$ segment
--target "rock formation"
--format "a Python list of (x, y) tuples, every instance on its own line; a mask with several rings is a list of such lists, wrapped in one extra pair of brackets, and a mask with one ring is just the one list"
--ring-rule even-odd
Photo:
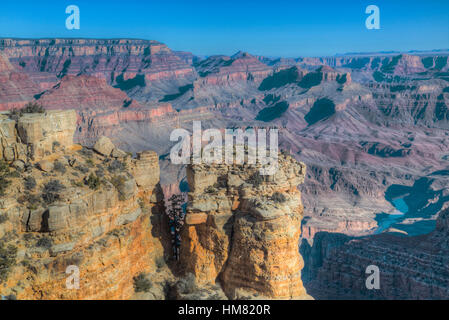
[(42, 114), (25, 114), (17, 120), (11, 120), (7, 112), (0, 114), (0, 139), (1, 143), (0, 150), (0, 158), (9, 161), (19, 160), (24, 161), (33, 160), (37, 161), (51, 154), (54, 150), (56, 145), (69, 150), (73, 144), (73, 137), (76, 126), (76, 113), (72, 110), (68, 111), (48, 111)]
[[(219, 165), (208, 168), (202, 165), (189, 167), (188, 177), (191, 190), (181, 251), (182, 258), (179, 266), (171, 265), (173, 272), (164, 264), (171, 251), (159, 174), (159, 156), (153, 151), (138, 152), (135, 158), (118, 148), (106, 137), (100, 137), (91, 149), (72, 143), (77, 116), (73, 110), (18, 115), (17, 119), (5, 112), (0, 122), (2, 149), (0, 162), (0, 295), (26, 299), (163, 299), (170, 297), (181, 299), (271, 298), (284, 299), (311, 298), (306, 293), (301, 280), (302, 259), (298, 251), (302, 214), (301, 196), (296, 186), (304, 181), (305, 166), (288, 156), (280, 154), (279, 169), (275, 175), (264, 178), (258, 174), (260, 166)], [(74, 270), (79, 273), (79, 289), (74, 288), (70, 275)], [(153, 283), (153, 289), (149, 288), (146, 281)]]
[[(14, 121), (2, 119), (1, 127), (3, 148), (2, 159), (10, 162), (16, 159), (26, 164), (8, 176), (9, 186), (0, 199), (0, 236), (2, 249), (14, 252), (14, 261), (1, 261), (0, 295), (13, 295), (19, 299), (130, 299), (134, 294), (134, 277), (141, 273), (156, 271), (156, 260), (164, 259), (164, 234), (162, 193), (160, 189), (158, 156), (153, 152), (142, 152), (134, 159), (112, 146), (112, 155), (102, 155), (72, 143), (76, 120), (75, 111), (51, 111), (44, 114), (27, 114), (17, 120), (15, 130)], [(78, 267), (80, 278), (79, 290), (72, 289), (66, 286), (67, 276), (66, 271), (69, 266)], [(20, 151), (29, 147), (35, 152), (29, 157)], [(12, 159), (8, 150), (14, 151)]]
[(258, 297), (285, 299), (297, 298), (301, 299), (308, 298), (301, 280), (302, 259), (298, 252), (302, 210), (300, 194), (296, 187), (304, 180), (305, 166), (290, 157), (281, 155), (279, 161), (279, 168), (275, 175), (263, 177), (259, 173), (257, 166), (227, 165), (190, 165), (187, 170), (187, 177), (190, 189), (186, 220), (186, 227), (182, 235), (181, 264), (185, 273), (192, 273), (200, 283), (207, 284), (221, 283), (226, 295), (231, 298)]
[[(309, 247), (307, 243), (303, 243), (301, 252), (309, 258), (305, 282), (308, 290), (315, 298), (322, 299), (449, 299), (449, 223), (449, 210), (445, 209), (439, 215), (436, 228), (431, 234), (412, 237), (404, 236), (400, 233), (384, 234), (359, 238), (353, 238), (337, 234), (320, 233), (315, 236), (313, 246)], [(364, 284), (369, 274), (364, 273), (369, 265), (374, 265), (378, 267), (380, 272), (380, 290), (368, 290)]]

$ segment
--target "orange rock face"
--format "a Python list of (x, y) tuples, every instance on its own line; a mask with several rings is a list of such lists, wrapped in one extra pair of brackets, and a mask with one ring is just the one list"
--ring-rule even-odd
[(305, 166), (289, 157), (280, 155), (280, 165), (276, 175), (263, 177), (258, 174), (258, 167), (235, 165), (216, 165), (212, 166), (192, 165), (188, 167), (187, 174), (190, 190), (186, 221), (187, 226), (183, 234), (181, 252), (181, 261), (185, 273), (193, 273), (199, 283), (208, 284), (220, 283), (230, 299), (263, 297), (277, 299), (309, 299), (300, 279), (303, 262), (298, 250), (302, 213), (300, 193), (295, 187), (304, 180)]
[[(0, 198), (0, 249), (13, 248), (15, 252), (6, 272), (0, 273), (0, 296), (14, 295), (18, 299), (130, 299), (134, 293), (134, 276), (144, 272), (153, 272), (156, 268), (156, 261), (164, 257), (164, 245), (169, 243), (164, 217), (163, 198), (159, 182), (160, 173), (157, 153), (150, 151), (139, 153), (135, 159), (124, 153), (117, 152), (108, 157), (65, 144), (53, 149), (49, 148), (40, 158), (53, 166), (58, 162), (64, 171), (52, 170), (50, 174), (33, 167), (10, 178), (10, 186)], [(65, 141), (72, 137), (76, 120), (75, 112), (71, 110), (27, 115), (18, 120), (19, 126), (25, 124), (20, 141), (43, 146), (42, 141)], [(71, 273), (69, 266), (79, 269), (79, 289), (66, 285)], [(118, 154), (123, 167), (119, 170), (108, 169), (108, 165), (114, 161), (114, 154)], [(24, 187), (24, 180), (34, 178), (36, 186), (32, 188)], [(47, 196), (51, 193), (47, 186), (52, 182), (55, 196), (50, 201)], [(103, 176), (96, 182), (87, 183), (88, 176)], [(15, 159), (8, 159), (9, 152), (5, 151), (1, 157), (9, 162)], [(48, 132), (46, 137), (42, 136), (42, 123)], [(24, 161), (32, 161), (20, 152), (18, 157), (24, 156)], [(8, 138), (18, 139), (10, 136), (2, 137), (2, 141)], [(76, 168), (86, 167), (84, 173)], [(5, 120), (5, 128), (11, 121)], [(97, 173), (102, 167), (103, 175)]]

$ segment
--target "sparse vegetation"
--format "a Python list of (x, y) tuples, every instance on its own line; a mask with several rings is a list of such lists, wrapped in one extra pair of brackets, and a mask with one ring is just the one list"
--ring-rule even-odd
[(126, 163), (122, 162), (118, 160), (114, 159), (108, 167), (108, 171), (112, 173), (112, 172), (119, 171), (126, 171), (127, 168)]
[(258, 173), (260, 172), (254, 172), (256, 173), (252, 174), (248, 180), (248, 184), (249, 183), (257, 187), (257, 186), (261, 185), (264, 180), (262, 176)]
[(198, 290), (197, 287), (195, 277), (192, 273), (188, 273), (186, 276), (177, 282), (177, 287), (180, 293), (185, 294), (191, 294)]
[(94, 163), (92, 159), (87, 159), (86, 162), (87, 165), (92, 168), (92, 166), (93, 168), (95, 164)]
[[(124, 186), (125, 181), (125, 177), (121, 176), (115, 176), (113, 177), (112, 178), (110, 182), (114, 185), (114, 187), (118, 190), (122, 190)], [(119, 200), (122, 201), (124, 200), (123, 194), (119, 193)]]
[(286, 202), (287, 199), (286, 199), (285, 195), (279, 192), (275, 192), (271, 197), (271, 200), (278, 203), (282, 203)]
[(49, 249), (53, 244), (53, 243), (52, 239), (45, 237), (43, 237), (38, 240), (36, 244), (37, 247), (43, 247)]
[(51, 180), (51, 181), (45, 184), (44, 187), (42, 194), (42, 198), (45, 202), (46, 204), (50, 204), (60, 199), (60, 192), (65, 189), (65, 186), (61, 184), (58, 180)]
[(99, 178), (103, 178), (105, 175), (103, 168), (99, 168), (99, 169), (95, 171), (96, 176), (101, 177)]
[(90, 170), (86, 167), (81, 165), (79, 165), (75, 167), (75, 169), (84, 174), (87, 174), (89, 171)]
[(54, 152), (61, 146), (60, 143), (61, 142), (55, 141), (52, 143), (52, 151)]
[(97, 176), (92, 173), (91, 173), (87, 179), (86, 178), (85, 183), (90, 189), (95, 190), (97, 190), (99, 187), (101, 183), (101, 180)]
[(83, 187), (84, 184), (80, 181), (77, 181), (71, 180), (71, 184), (73, 187), (77, 187), (79, 188)]
[(216, 192), (216, 190), (213, 186), (208, 186), (205, 190), (204, 189), (205, 193), (207, 193), (211, 194)]
[(85, 147), (84, 147), (78, 152), (85, 157), (89, 158), (90, 159), (94, 156), (94, 152), (92, 150)]
[(15, 108), (10, 110), (9, 117), (14, 120), (16, 120), (20, 118), (23, 114), (30, 113), (43, 113), (45, 112), (45, 108), (40, 104), (36, 102), (29, 102), (21, 109), (17, 109)]
[(55, 161), (54, 164), (54, 170), (62, 174), (65, 174), (66, 172), (66, 168), (64, 164), (58, 161)]
[(0, 283), (6, 281), (9, 273), (10, 273), (11, 269), (16, 263), (17, 247), (13, 246), (14, 245), (9, 245), (5, 248), (3, 243), (1, 241), (0, 243)]
[(10, 170), (7, 164), (4, 160), (0, 160), (0, 196), (4, 196), (5, 192), (9, 185), (10, 185), (11, 181), (7, 179), (10, 175)]
[(166, 264), (166, 262), (163, 256), (159, 256), (161, 257), (156, 258), (155, 262), (156, 266), (158, 269), (162, 269)]
[(6, 214), (1, 214), (0, 217), (0, 224), (5, 223), (8, 219), (8, 218)]
[(148, 292), (152, 287), (152, 282), (148, 279), (146, 278), (145, 274), (141, 273), (140, 274), (134, 277), (133, 279), (135, 292)]
[(37, 209), (41, 201), (41, 199), (37, 196), (28, 192), (24, 192), (26, 193), (18, 198), (18, 202), (22, 204), (26, 204), (27, 208), (31, 210), (33, 210)]

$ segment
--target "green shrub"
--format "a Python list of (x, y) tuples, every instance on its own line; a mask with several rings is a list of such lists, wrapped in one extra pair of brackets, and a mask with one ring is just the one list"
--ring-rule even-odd
[(93, 166), (94, 168), (94, 163), (92, 159), (87, 159), (86, 162), (87, 165), (92, 168)]
[(88, 168), (84, 166), (79, 165), (74, 168), (84, 174), (88, 173), (89, 171), (89, 169)]
[(126, 163), (122, 162), (118, 160), (114, 159), (108, 167), (108, 171), (112, 173), (112, 172), (119, 171), (121, 172), (126, 171), (127, 168)]
[(39, 239), (36, 244), (37, 247), (43, 247), (49, 249), (53, 244), (53, 243), (52, 239), (45, 237), (40, 239)]
[(152, 282), (146, 278), (145, 274), (141, 273), (133, 278), (135, 292), (148, 292), (152, 287)]
[(97, 190), (99, 187), (101, 183), (101, 182), (100, 178), (95, 175), (91, 173), (88, 178), (87, 178), (85, 182), (88, 187), (93, 190)]
[(43, 113), (45, 112), (45, 108), (40, 104), (35, 102), (29, 102), (29, 103), (25, 105), (25, 107), (21, 109), (22, 113)]
[(163, 268), (166, 264), (166, 262), (163, 256), (159, 256), (161, 257), (156, 258), (155, 263), (156, 263), (156, 267), (159, 269)]
[(272, 200), (275, 202), (282, 203), (286, 202), (287, 199), (286, 199), (285, 195), (279, 192), (275, 192), (271, 197), (271, 201)]
[(183, 294), (191, 294), (198, 290), (195, 277), (192, 273), (188, 273), (186, 276), (177, 282), (177, 287), (179, 291)]
[(18, 202), (21, 204), (26, 204), (27, 208), (31, 210), (37, 209), (41, 201), (39, 197), (35, 195), (28, 193), (30, 192), (24, 192), (26, 193), (18, 198)]
[(36, 181), (33, 176), (29, 176), (24, 178), (24, 185), (27, 190), (33, 190), (36, 186)]
[(58, 161), (55, 161), (54, 164), (54, 170), (61, 173), (61, 174), (65, 174), (66, 172), (66, 166), (62, 163)]
[(3, 243), (1, 241), (0, 244), (0, 283), (6, 281), (9, 273), (11, 269), (16, 263), (17, 247), (10, 245), (9, 244), (7, 248), (5, 248)]
[(42, 193), (42, 197), (45, 202), (45, 203), (50, 204), (60, 199), (60, 197), (59, 193), (66, 188), (65, 187), (65, 186), (61, 184), (58, 180), (53, 180), (44, 185), (44, 188)]
[(205, 193), (209, 193), (209, 194), (217, 192), (216, 191), (216, 190), (213, 186), (209, 186), (205, 189)]
[(258, 186), (264, 181), (263, 177), (257, 172), (253, 173), (248, 180), (248, 184), (249, 183), (257, 187)]
[(4, 160), (0, 160), (0, 196), (4, 196), (5, 192), (10, 184), (12, 182), (6, 178), (10, 176), (10, 170), (8, 165)]
[(7, 215), (6, 214), (2, 214), (1, 216), (0, 214), (0, 224), (1, 224), (7, 221), (8, 219)]

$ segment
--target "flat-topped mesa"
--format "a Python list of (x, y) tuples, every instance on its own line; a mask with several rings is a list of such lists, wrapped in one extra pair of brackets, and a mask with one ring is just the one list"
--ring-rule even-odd
[(194, 274), (199, 284), (213, 284), (220, 282), (227, 296), (232, 299), (264, 297), (278, 299), (310, 299), (302, 285), (301, 276), (303, 261), (298, 251), (298, 245), (301, 229), (302, 211), (301, 195), (297, 188), (298, 184), (303, 184), (306, 167), (289, 156), (279, 154), (279, 168), (273, 176), (260, 176), (258, 166), (244, 165), (188, 165), (187, 175), (190, 191), (186, 219), (186, 226), (183, 231), (181, 247), (181, 263), (185, 272)]
[(53, 153), (56, 147), (60, 149), (68, 149), (72, 147), (73, 143), (73, 138), (76, 127), (77, 116), (74, 110), (61, 111), (55, 110), (39, 113), (24, 114), (15, 120), (10, 118), (9, 112), (0, 113), (0, 158), (8, 162), (19, 160), (26, 162), (29, 160), (33, 160), (37, 161)]

